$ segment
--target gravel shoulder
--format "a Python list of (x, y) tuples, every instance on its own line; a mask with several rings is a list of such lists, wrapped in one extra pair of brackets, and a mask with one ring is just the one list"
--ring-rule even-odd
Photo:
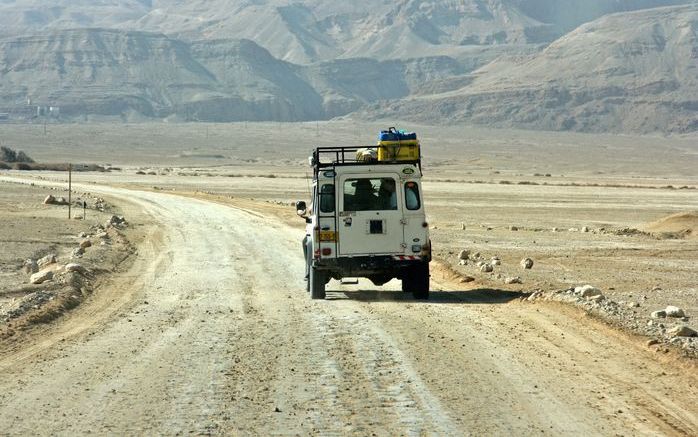
[(619, 333), (576, 310), (550, 303), (520, 302), (519, 293), (498, 288), (468, 287), (455, 283), (447, 267), (435, 269), (433, 300), (417, 303), (401, 293), (396, 282), (379, 291), (364, 282), (352, 287), (332, 282), (327, 301), (310, 301), (304, 290), (299, 231), (275, 217), (276, 206), (255, 207), (249, 201), (228, 200), (228, 205), (163, 193), (94, 186), (91, 190), (127, 200), (159, 227), (143, 243), (132, 269), (24, 349), (0, 353), (0, 423), (7, 434), (193, 434), (410, 435), (561, 435), (698, 435), (698, 383), (694, 363), (647, 350), (638, 339)]

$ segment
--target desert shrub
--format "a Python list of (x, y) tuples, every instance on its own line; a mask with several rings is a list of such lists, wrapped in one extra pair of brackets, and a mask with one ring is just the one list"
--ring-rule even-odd
[(32, 163), (35, 161), (32, 159), (22, 151), (17, 152), (10, 148), (2, 146), (0, 149), (0, 161), (11, 163), (19, 162), (24, 163)]
[(15, 151), (7, 147), (2, 146), (4, 147), (0, 147), (0, 161), (11, 162), (15, 162), (17, 157)]
[(17, 154), (16, 162), (28, 163), (32, 163), (36, 162), (22, 151), (19, 151)]

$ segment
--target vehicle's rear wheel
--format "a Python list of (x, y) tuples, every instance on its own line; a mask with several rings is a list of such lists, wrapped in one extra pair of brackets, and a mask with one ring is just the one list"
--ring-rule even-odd
[(314, 267), (310, 267), (309, 281), (310, 293), (311, 299), (325, 299), (326, 293), (325, 287), (327, 280), (325, 272), (319, 271)]
[(430, 280), (429, 271), (429, 265), (427, 262), (423, 262), (409, 267), (405, 273), (402, 280), (402, 290), (405, 292), (412, 292), (415, 299), (425, 300), (429, 298), (429, 284)]

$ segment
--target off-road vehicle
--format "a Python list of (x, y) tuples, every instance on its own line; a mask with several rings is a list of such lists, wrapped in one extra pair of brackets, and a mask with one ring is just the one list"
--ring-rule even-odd
[(303, 243), (306, 260), (307, 289), (312, 299), (325, 299), (325, 286), (331, 278), (337, 279), (366, 277), (379, 287), (394, 278), (402, 280), (402, 291), (410, 292), (418, 299), (429, 299), (429, 263), (431, 259), (431, 246), (425, 214), (421, 183), (422, 169), (419, 153), (396, 153), (387, 159), (380, 146), (369, 147), (320, 147), (315, 149), (309, 160), (313, 170), (312, 197), (310, 209), (303, 200), (296, 203), (297, 213), (306, 219), (306, 236)]

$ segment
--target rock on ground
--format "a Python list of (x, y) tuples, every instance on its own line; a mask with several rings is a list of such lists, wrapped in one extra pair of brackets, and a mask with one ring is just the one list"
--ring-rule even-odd
[(39, 271), (39, 267), (37, 262), (35, 260), (31, 259), (27, 259), (23, 265), (23, 269), (25, 273), (30, 274), (36, 273)]
[(597, 296), (602, 294), (601, 290), (591, 285), (583, 285), (585, 286), (576, 287), (574, 291), (578, 294), (585, 298)]
[(41, 284), (46, 281), (51, 280), (53, 277), (53, 272), (51, 271), (42, 271), (44, 272), (40, 272), (33, 274), (30, 278), (30, 283), (33, 284)]
[(667, 317), (677, 318), (681, 318), (685, 317), (685, 313), (684, 313), (683, 309), (680, 308), (675, 306), (667, 306), (665, 310), (666, 316)]
[(461, 250), (458, 256), (459, 260), (466, 260), (469, 258), (470, 252), (469, 250)]
[(81, 265), (76, 263), (70, 263), (65, 266), (65, 271), (68, 272), (74, 272), (79, 273), (83, 275), (87, 272), (85, 268)]
[(530, 269), (533, 267), (534, 263), (532, 259), (528, 258), (525, 258), (521, 260), (520, 264), (523, 269)]
[(681, 326), (677, 326), (668, 330), (667, 333), (670, 337), (694, 337), (698, 336), (698, 332), (687, 326), (683, 325)]
[(43, 257), (37, 261), (38, 266), (39, 268), (43, 268), (51, 264), (53, 264), (57, 262), (57, 258), (55, 254), (50, 254)]
[(508, 277), (510, 278), (506, 278), (504, 282), (507, 284), (521, 284), (522, 282), (521, 278), (517, 277)]
[(667, 316), (666, 311), (662, 310), (658, 310), (651, 313), (651, 318), (655, 319), (664, 318)]
[(492, 265), (487, 263), (484, 263), (480, 268), (482, 272), (484, 272), (488, 273), (493, 271), (494, 269)]
[(89, 239), (85, 239), (80, 243), (80, 247), (84, 249), (85, 249), (92, 246), (92, 244), (90, 240)]

